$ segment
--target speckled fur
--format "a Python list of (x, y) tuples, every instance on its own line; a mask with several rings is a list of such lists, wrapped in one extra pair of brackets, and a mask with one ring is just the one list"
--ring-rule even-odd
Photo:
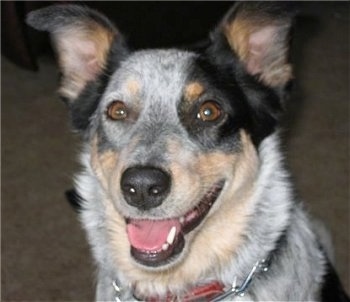
[[(81, 155), (82, 171), (75, 177), (75, 186), (82, 200), (80, 218), (87, 235), (97, 267), (96, 301), (114, 301), (116, 294), (111, 283), (116, 280), (122, 289), (122, 300), (131, 301), (135, 294), (142, 297), (163, 297), (169, 292), (180, 297), (192, 286), (216, 280), (229, 287), (236, 276), (238, 283), (242, 282), (257, 261), (273, 255), (268, 274), (255, 278), (244, 297), (235, 297), (234, 301), (315, 301), (321, 299), (321, 288), (326, 272), (327, 256), (320, 247), (320, 241), (301, 202), (296, 200), (280, 147), (278, 123), (283, 106), (285, 87), (292, 76), (288, 58), (287, 34), (290, 28), (292, 16), (271, 4), (240, 4), (235, 6), (212, 33), (210, 46), (202, 52), (180, 49), (129, 51), (123, 43), (121, 35), (107, 19), (93, 10), (72, 5), (51, 7), (31, 14), (27, 21), (36, 28), (51, 31), (57, 44), (65, 48), (71, 47), (63, 41), (65, 29), (70, 33), (69, 41), (89, 43), (89, 50), (77, 47), (66, 52), (58, 49), (60, 62), (72, 62), (77, 56), (82, 63), (87, 55), (94, 66), (62, 66), (64, 80), (77, 75), (79, 85), (71, 85), (63, 81), (61, 91), (69, 91), (69, 103), (73, 119), (84, 140)], [(163, 265), (153, 267), (137, 263), (130, 252), (130, 244), (126, 230), (126, 218), (155, 220), (180, 217), (194, 208), (213, 185), (224, 181), (223, 189), (207, 215), (195, 229), (185, 235), (185, 247), (176, 258)], [(171, 190), (159, 206), (144, 211), (127, 203), (121, 190), (121, 179), (125, 169), (137, 166), (148, 166), (160, 168), (171, 174)], [(198, 107), (207, 100), (213, 100), (221, 104), (222, 118), (212, 123), (202, 123), (197, 117)], [(108, 106), (115, 100), (122, 101), (128, 110), (128, 119), (121, 121), (111, 120), (106, 114)], [(92, 41), (86, 33), (86, 27), (92, 34)], [(103, 37), (103, 50), (97, 43)], [(79, 22), (69, 22), (77, 17)]]

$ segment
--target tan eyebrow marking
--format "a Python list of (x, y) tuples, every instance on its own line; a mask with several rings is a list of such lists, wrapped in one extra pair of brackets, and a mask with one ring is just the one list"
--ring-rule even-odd
[(133, 79), (129, 79), (126, 84), (127, 91), (132, 95), (134, 96), (138, 94), (140, 90), (140, 84), (137, 80)]
[(203, 94), (204, 90), (205, 90), (203, 85), (201, 83), (197, 82), (193, 82), (189, 84), (185, 87), (185, 89), (184, 96), (186, 100), (191, 102), (196, 100)]

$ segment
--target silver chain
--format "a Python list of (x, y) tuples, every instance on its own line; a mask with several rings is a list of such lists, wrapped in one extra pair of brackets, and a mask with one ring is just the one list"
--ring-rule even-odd
[(257, 261), (248, 275), (244, 280), (240, 286), (237, 286), (237, 277), (235, 277), (232, 283), (231, 287), (222, 294), (216, 297), (212, 300), (209, 302), (217, 302), (222, 301), (222, 300), (231, 296), (233, 297), (238, 296), (244, 296), (247, 289), (253, 280), (254, 276), (258, 273), (263, 272), (267, 272), (269, 268), (269, 263), (266, 259), (262, 259), (264, 260)]
[(112, 283), (112, 285), (116, 293), (115, 294), (115, 301), (118, 302), (122, 302), (121, 298), (123, 291), (122, 293), (122, 289), (121, 287), (117, 285), (117, 281), (115, 279)]

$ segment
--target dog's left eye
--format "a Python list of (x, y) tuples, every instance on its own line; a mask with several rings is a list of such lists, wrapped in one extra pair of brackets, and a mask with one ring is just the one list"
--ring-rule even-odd
[(210, 122), (216, 121), (220, 118), (222, 114), (222, 110), (219, 104), (214, 101), (206, 101), (201, 105), (197, 114), (197, 118), (205, 122), (209, 121)]
[(107, 107), (107, 111), (106, 113), (108, 117), (109, 118), (113, 120), (125, 120), (128, 115), (127, 108), (125, 104), (121, 101), (114, 101)]

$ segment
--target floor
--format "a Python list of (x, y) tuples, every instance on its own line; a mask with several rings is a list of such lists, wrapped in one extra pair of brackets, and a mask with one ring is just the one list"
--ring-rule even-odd
[[(40, 60), (40, 72), (36, 73), (20, 69), (2, 57), (2, 110), (1, 114), (2, 130), (2, 209), (2, 301), (85, 301), (93, 299), (94, 285), (93, 275), (94, 269), (87, 244), (76, 214), (65, 200), (64, 191), (71, 187), (73, 174), (79, 167), (76, 160), (80, 147), (79, 138), (71, 132), (65, 106), (54, 93), (57, 87), (58, 73), (54, 60), (43, 56)], [(337, 2), (320, 5), (306, 5), (295, 32), (294, 57), (296, 64), (296, 82), (292, 100), (289, 106), (288, 123), (285, 134), (287, 144), (286, 153), (298, 191), (311, 213), (324, 221), (333, 235), (337, 269), (346, 288), (350, 293), (349, 273), (350, 269), (349, 252), (349, 98), (349, 4)]]

